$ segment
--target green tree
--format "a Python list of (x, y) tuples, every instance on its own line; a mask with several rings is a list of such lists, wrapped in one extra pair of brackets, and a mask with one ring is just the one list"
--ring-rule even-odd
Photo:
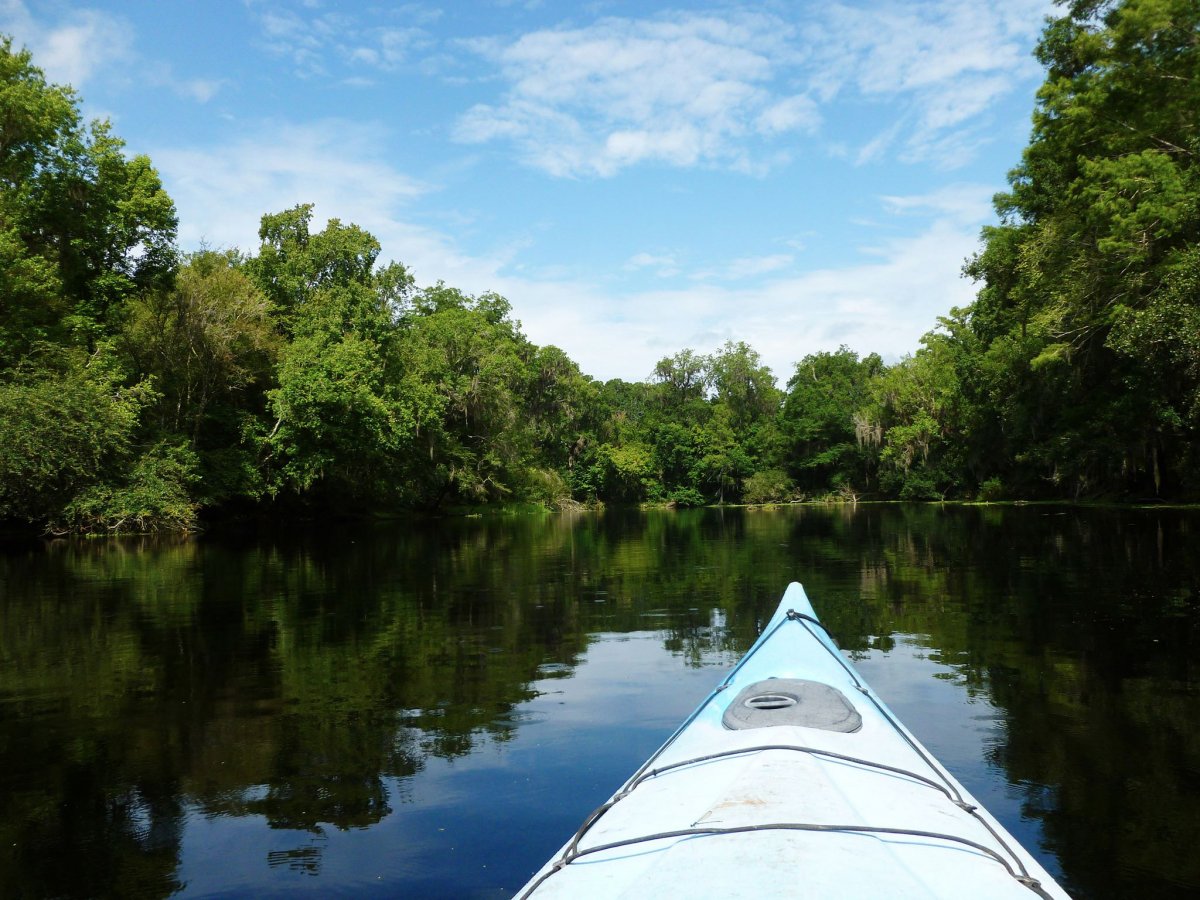
[[(380, 250), (379, 241), (356, 225), (344, 225), (337, 219), (330, 219), (325, 229), (314, 234), (310, 231), (313, 204), (300, 204), (286, 211), (263, 215), (259, 230), (260, 246), (258, 254), (246, 262), (246, 270), (271, 302), (273, 314), (286, 334), (305, 330), (305, 321), (318, 315), (322, 292), (336, 287), (377, 286), (375, 266)], [(354, 312), (369, 319), (379, 319), (376, 313), (390, 310), (398, 296), (404, 297), (410, 283), (402, 267), (398, 271), (386, 268), (377, 276), (383, 290), (359, 298), (364, 309), (339, 309), (338, 314)], [(391, 317), (385, 315), (381, 321), (389, 322)]]
[(68, 323), (75, 332), (92, 341), (119, 329), (124, 302), (136, 294), (168, 285), (174, 269), (177, 219), (174, 206), (146, 155), (124, 157), (124, 142), (112, 134), (108, 122), (98, 121), (69, 135), (57, 164), (39, 173), (37, 217), (41, 252), (57, 254), (65, 294), (72, 307)]
[(0, 518), (12, 517), (34, 522), (62, 522), (65, 509), (77, 498), (100, 485), (122, 485), (139, 456), (136, 441), (142, 409), (155, 398), (147, 382), (130, 387), (112, 349), (104, 345), (88, 357), (81, 350), (48, 350), (36, 357), (29, 357), (0, 384), (0, 465)]
[(982, 286), (968, 317), (987, 360), (986, 392), (1002, 399), (995, 430), (1012, 464), (1010, 477), (1033, 491), (1079, 494), (1112, 493), (1158, 494), (1200, 490), (1193, 463), (1197, 433), (1194, 340), (1196, 295), (1181, 287), (1194, 279), (1200, 228), (1200, 127), (1194, 111), (1200, 106), (1200, 7), (1188, 0), (1079, 1), (1047, 25), (1036, 54), (1048, 71), (1038, 97), (1030, 143), (1010, 178), (1011, 189), (995, 199), (1002, 224), (984, 231), (984, 248), (966, 269)]
[(554, 466), (571, 467), (586, 443), (586, 430), (594, 427), (593, 414), (598, 402), (598, 390), (593, 380), (581, 372), (578, 365), (556, 346), (546, 346), (532, 350), (529, 368), (528, 395), (525, 406), (534, 435), (544, 459)]
[(653, 467), (661, 479), (661, 487), (655, 492), (682, 505), (700, 505), (704, 499), (701, 482), (701, 460), (705, 453), (702, 430), (711, 416), (711, 406), (708, 395), (712, 382), (711, 358), (686, 348), (670, 357), (665, 357), (656, 364), (652, 380), (653, 393), (656, 401), (647, 412), (644, 435), (652, 447), (655, 461)]
[(915, 353), (883, 372), (871, 384), (871, 395), (857, 419), (860, 436), (866, 435), (865, 444), (882, 437), (879, 478), (882, 489), (902, 499), (940, 499), (964, 492), (967, 469), (966, 450), (971, 436), (964, 429), (970, 420), (959, 371), (965, 356), (952, 322), (944, 320), (949, 332), (930, 332), (921, 338), (923, 346)]
[(34, 342), (54, 338), (65, 311), (58, 268), (52, 256), (38, 253), (32, 243), (35, 176), (49, 166), (66, 134), (78, 126), (77, 100), (71, 90), (46, 84), (42, 71), (33, 66), (28, 51), (14, 51), (9, 37), (0, 36), (0, 108), (5, 112), (0, 121), (0, 294), (5, 300), (0, 306), (0, 367), (14, 363)]
[(727, 341), (711, 359), (709, 365), (716, 401), (729, 409), (731, 427), (744, 435), (777, 416), (783, 396), (777, 387), (771, 369), (762, 363), (760, 355), (746, 343)]
[(741, 500), (744, 481), (768, 458), (777, 453), (778, 431), (775, 421), (781, 397), (769, 368), (763, 364), (757, 352), (743, 342), (728, 342), (711, 357), (686, 349), (659, 360), (649, 381), (638, 384), (615, 381), (606, 384), (600, 398), (607, 420), (596, 425), (602, 445), (583, 469), (577, 487), (583, 495), (621, 502), (636, 500), (666, 500), (686, 506)]
[(473, 297), (440, 283), (417, 293), (399, 346), (405, 372), (398, 387), (415, 414), (415, 449), (408, 466), (412, 485), (419, 503), (436, 508), (449, 498), (470, 502), (512, 498), (534, 456), (531, 423), (522, 415), (523, 401), (528, 392), (530, 346), (509, 314), (509, 303), (494, 293)]
[(195, 460), (177, 439), (148, 434), (143, 416), (160, 398), (150, 377), (129, 364), (115, 342), (133, 301), (169, 288), (176, 260), (174, 207), (146, 156), (126, 157), (123, 143), (103, 120), (83, 125), (73, 90), (48, 83), (26, 50), (14, 50), (11, 39), (0, 36), (0, 435), (0, 514), (54, 528), (122, 530), (191, 526), (196, 510), (188, 492), (195, 475)]
[(606, 500), (614, 502), (637, 502), (649, 499), (660, 499), (662, 495), (662, 476), (656, 462), (653, 448), (639, 441), (617, 445), (605, 444), (598, 448), (595, 479), (598, 494)]
[(112, 134), (109, 123), (98, 120), (85, 127), (78, 111), (79, 100), (71, 89), (48, 84), (26, 50), (14, 51), (11, 39), (0, 35), (0, 222), (0, 287), (5, 301), (0, 307), (0, 367), (12, 364), (37, 341), (64, 341), (72, 336), (90, 346), (118, 329), (124, 300), (168, 282), (175, 263), (176, 210), (146, 156), (125, 157), (123, 142)]
[(685, 413), (697, 414), (697, 410), (702, 409), (712, 380), (710, 362), (708, 358), (688, 348), (670, 357), (664, 357), (655, 365), (654, 382), (658, 387), (658, 397), (663, 408), (674, 414)]
[(396, 303), (406, 297), (409, 283), (404, 270), (393, 265), (378, 272), (373, 268), (379, 252), (378, 240), (360, 228), (331, 219), (320, 233), (310, 233), (312, 205), (301, 205), (287, 211), (263, 216), (260, 232), (262, 243), (258, 256), (247, 261), (244, 268), (270, 302), (272, 317), (288, 340), (280, 350), (275, 386), (267, 393), (270, 427), (264, 421), (258, 436), (267, 490), (341, 507), (372, 505), (405, 497), (404, 463), (411, 449), (418, 413), (403, 391)]
[(269, 381), (280, 342), (264, 296), (240, 269), (237, 254), (202, 251), (187, 257), (171, 289), (147, 294), (131, 302), (127, 327), (127, 351), (143, 371), (152, 375), (161, 397), (158, 424), (165, 430), (187, 435), (193, 447), (200, 446), (203, 429), (215, 406), (223, 403), (246, 407), (245, 393), (255, 385), (262, 387)]
[(833, 353), (823, 351), (809, 355), (796, 364), (779, 417), (787, 469), (799, 487), (807, 493), (822, 493), (841, 488), (860, 492), (874, 489), (875, 444), (870, 429), (858, 415), (868, 398), (871, 381), (882, 373), (883, 365), (879, 355), (872, 354), (862, 359), (846, 346)]
[(743, 480), (752, 473), (754, 466), (750, 453), (738, 435), (745, 436), (745, 431), (737, 428), (736, 415), (730, 405), (718, 400), (714, 405), (713, 412), (706, 423), (697, 432), (697, 443), (700, 456), (694, 466), (694, 479), (706, 496), (713, 497), (720, 503), (741, 498)]
[[(779, 416), (785, 394), (777, 388), (773, 373), (761, 360), (758, 352), (743, 342), (727, 342), (711, 359), (712, 382), (715, 390), (713, 422), (726, 421), (733, 434), (734, 442), (724, 454), (725, 480), (717, 491), (717, 500), (741, 498), (744, 479), (767, 466), (775, 465), (783, 453), (783, 436), (779, 427)], [(728, 416), (721, 414), (723, 409), (728, 411)]]

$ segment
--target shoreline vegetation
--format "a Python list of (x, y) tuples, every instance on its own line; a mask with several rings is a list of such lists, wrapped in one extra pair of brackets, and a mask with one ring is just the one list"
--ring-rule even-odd
[(529, 342), (506, 299), (488, 292), (474, 297), (443, 283), (420, 287), (400, 262), (381, 263), (375, 237), (335, 218), (314, 232), (311, 204), (263, 215), (257, 249), (179, 250), (175, 207), (146, 155), (129, 155), (106, 121), (83, 122), (74, 90), (48, 83), (28, 52), (0, 39), (0, 527), (50, 535), (185, 532), (226, 519), (335, 517), (637, 504), (688, 506), (880, 501), (1189, 503), (1200, 497), (1200, 7), (1191, 0), (1074, 0), (1047, 22), (1035, 55), (1047, 73), (1037, 98), (1030, 140), (964, 273), (979, 285), (975, 301), (942, 317), (913, 354), (891, 365), (844, 347), (799, 359), (783, 388), (750, 345), (730, 341), (709, 355), (688, 348), (661, 360), (645, 382), (595, 381), (560, 349)]

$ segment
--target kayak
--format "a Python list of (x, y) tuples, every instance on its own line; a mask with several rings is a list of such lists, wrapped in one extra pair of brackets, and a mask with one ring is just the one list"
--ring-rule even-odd
[(1070, 898), (1051, 876), (908, 731), (855, 670), (820, 623), (800, 584), (792, 583), (759, 638), (734, 669), (615, 795), (589, 815), (574, 836), (521, 890), (519, 898), (894, 898), (970, 898), (974, 900)]

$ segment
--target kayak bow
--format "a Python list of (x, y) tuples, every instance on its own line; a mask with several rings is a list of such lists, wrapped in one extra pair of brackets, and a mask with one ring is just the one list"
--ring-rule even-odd
[(975, 900), (1069, 898), (1047, 871), (946, 771), (868, 687), (820, 624), (800, 584), (792, 583), (763, 633), (735, 668), (611, 799), (594, 811), (562, 849), (521, 889), (520, 898), (649, 897), (729, 898), (872, 897), (971, 898)]

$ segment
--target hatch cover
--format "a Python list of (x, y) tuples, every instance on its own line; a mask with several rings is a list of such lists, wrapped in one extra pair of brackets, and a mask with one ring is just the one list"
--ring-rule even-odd
[(723, 723), (726, 728), (737, 730), (783, 725), (799, 726), (846, 733), (858, 731), (862, 726), (861, 716), (841, 691), (822, 683), (799, 679), (773, 678), (753, 683), (741, 690), (729, 704), (723, 716)]

